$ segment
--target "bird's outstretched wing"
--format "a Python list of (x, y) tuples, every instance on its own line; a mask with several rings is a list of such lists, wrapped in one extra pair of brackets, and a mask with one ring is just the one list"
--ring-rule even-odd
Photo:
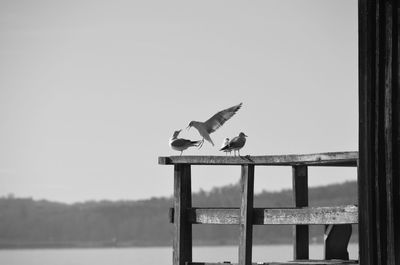
[(211, 133), (215, 131), (220, 127), (228, 120), (241, 108), (242, 104), (243, 103), (241, 103), (237, 105), (221, 111), (217, 113), (209, 119), (204, 123), (207, 131), (209, 133)]

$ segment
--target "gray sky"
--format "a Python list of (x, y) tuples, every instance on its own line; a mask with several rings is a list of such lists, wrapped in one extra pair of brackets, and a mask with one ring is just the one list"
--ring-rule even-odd
[[(204, 121), (216, 112), (243, 101), (243, 107), (233, 118), (211, 136), (216, 144), (214, 148), (206, 142), (202, 149), (187, 150), (187, 155), (219, 155), (218, 147), (225, 137), (232, 137), (243, 131), (250, 137), (241, 154), (257, 155), (357, 150), (358, 118), (357, 107), (357, 0), (191, 1), (89, 1), (31, 1), (1, 0), (0, 9), (0, 196), (9, 194), (69, 202), (93, 199), (138, 199), (172, 194), (173, 167), (157, 165), (157, 156), (180, 154), (168, 148), (168, 140), (175, 129), (184, 129), (191, 120)], [(240, 173), (239, 167), (193, 167), (193, 190), (206, 189), (236, 182)], [(291, 188), (291, 168), (262, 168), (256, 167), (256, 191)], [(310, 169), (310, 186), (356, 179), (356, 169)], [(201, 139), (194, 129), (180, 133), (184, 138)]]

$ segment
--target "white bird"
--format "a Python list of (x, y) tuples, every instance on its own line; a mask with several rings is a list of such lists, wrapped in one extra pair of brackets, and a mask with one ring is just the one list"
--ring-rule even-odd
[(205, 122), (193, 121), (190, 122), (187, 128), (190, 129), (191, 127), (195, 127), (203, 138), (199, 147), (200, 148), (203, 144), (204, 143), (204, 139), (211, 143), (214, 147), (214, 144), (211, 138), (210, 139), (210, 134), (217, 130), (220, 127), (228, 120), (241, 108), (242, 104), (242, 103), (238, 104), (238, 105), (228, 108), (217, 113)]
[(197, 147), (201, 142), (202, 141), (193, 141), (185, 139), (179, 138), (177, 138), (181, 130), (180, 130), (173, 132), (173, 135), (169, 141), (169, 143), (170, 147), (174, 150), (180, 151), (182, 153), (179, 155), (182, 155), (183, 151), (190, 147), (195, 146)]
[(242, 131), (239, 135), (239, 136), (234, 137), (229, 143), (220, 149), (220, 151), (234, 151), (234, 156), (236, 156), (236, 152), (237, 150), (240, 157), (240, 150), (245, 144), (247, 135), (245, 135)]
[[(226, 153), (227, 156), (228, 151), (230, 154), (232, 150), (231, 150), (228, 145), (229, 145), (230, 140), (229, 138), (225, 138), (225, 139), (222, 144), (221, 147), (221, 149), (219, 149)], [(222, 149), (226, 147), (227, 145), (229, 147), (227, 148), (223, 150)]]

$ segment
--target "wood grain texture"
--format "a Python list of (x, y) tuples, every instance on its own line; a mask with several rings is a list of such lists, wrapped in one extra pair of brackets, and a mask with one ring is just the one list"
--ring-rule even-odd
[(400, 12), (398, 0), (359, 0), (359, 149), (360, 153), (358, 185), (359, 203), (359, 220), (360, 238), (359, 242), (360, 250), (360, 263), (364, 265), (391, 265), (400, 264), (400, 229), (398, 225), (400, 221), (400, 194), (399, 165), (400, 157), (399, 130), (400, 126), (399, 113), (400, 100), (399, 95), (399, 61), (399, 22)]
[(240, 215), (240, 208), (194, 208), (190, 210), (189, 216), (190, 220), (193, 224), (213, 224), (234, 225), (239, 225), (241, 220)]
[[(358, 224), (358, 207), (353, 205), (347, 205), (345, 206), (323, 207), (287, 208), (253, 208), (253, 225), (293, 225), (297, 224), (310, 225), (343, 224)], [(240, 225), (240, 208), (192, 208), (188, 210), (187, 218), (189, 222), (193, 224), (209, 224), (232, 225)], [(172, 207), (169, 212), (173, 212)]]
[(239, 250), (238, 261), (240, 265), (250, 265), (252, 261), (252, 247), (253, 225), (253, 210), (254, 188), (254, 165), (243, 165), (241, 168), (241, 191), (242, 199), (241, 197), (240, 217), (240, 221), (239, 225), (240, 227)]
[(358, 223), (358, 207), (351, 205), (348, 206), (322, 207), (311, 207), (287, 209), (264, 209), (264, 219), (263, 224), (299, 224), (303, 225), (318, 224), (339, 224)]
[[(298, 261), (278, 262), (262, 262), (252, 263), (252, 265), (357, 265), (359, 264), (357, 260), (296, 260)], [(192, 263), (187, 263), (187, 265), (221, 265), (226, 264), (236, 265), (239, 263), (221, 262), (190, 262)]]
[(358, 179), (358, 203), (361, 210), (359, 210), (359, 230), (365, 231), (359, 235), (359, 241), (360, 261), (365, 265), (372, 265), (376, 263), (376, 254), (374, 250), (376, 246), (374, 228), (372, 228), (373, 222), (372, 212), (374, 207), (373, 203), (374, 191), (374, 186), (372, 176), (372, 154), (373, 150), (372, 145), (372, 135), (374, 131), (371, 118), (373, 106), (373, 101), (372, 91), (374, 64), (375, 59), (373, 50), (375, 35), (373, 37), (375, 30), (370, 21), (373, 21), (374, 11), (368, 4), (368, 0), (359, 0), (358, 14), (359, 22), (359, 78), (359, 156)]
[(191, 169), (190, 165), (175, 165), (174, 170), (174, 228), (173, 253), (173, 265), (183, 265), (187, 262), (192, 262), (192, 225), (188, 220), (187, 211), (191, 206)]
[[(293, 197), (293, 202), (295, 207), (308, 207), (308, 170), (307, 166), (302, 165), (300, 166), (292, 166), (292, 175)], [(296, 260), (307, 260), (309, 257), (309, 229), (308, 225), (295, 225), (293, 228), (293, 258)], [(304, 217), (297, 214), (292, 217), (292, 220), (299, 216)], [(312, 215), (307, 215), (308, 217), (312, 217)]]
[(181, 156), (159, 157), (158, 162), (161, 165), (188, 164), (195, 165), (245, 165), (250, 164), (254, 165), (287, 166), (301, 165), (316, 166), (330, 166), (353, 167), (357, 167), (358, 152), (333, 152), (331, 153), (303, 154), (279, 155), (255, 156), (244, 156), (240, 157), (224, 156)]

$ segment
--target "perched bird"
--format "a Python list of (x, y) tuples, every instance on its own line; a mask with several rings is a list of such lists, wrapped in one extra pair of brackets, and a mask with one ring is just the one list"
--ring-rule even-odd
[(169, 141), (169, 145), (170, 145), (172, 149), (182, 152), (181, 153), (180, 155), (182, 155), (183, 151), (190, 147), (195, 146), (197, 147), (201, 142), (202, 141), (193, 141), (185, 139), (179, 138), (177, 138), (181, 130), (180, 130), (173, 132), (173, 135)]
[(221, 147), (220, 151), (233, 150), (234, 152), (234, 156), (236, 156), (236, 152), (237, 150), (240, 157), (240, 150), (245, 144), (247, 135), (246, 135), (242, 132), (238, 135), (240, 136), (235, 137), (226, 145), (222, 148)]
[[(226, 153), (227, 156), (228, 151), (230, 154), (232, 150), (229, 148), (229, 145), (230, 140), (229, 138), (225, 138), (224, 142), (222, 143), (221, 147), (220, 151), (221, 150)], [(224, 146), (228, 146), (228, 148), (227, 148), (223, 150), (222, 149), (226, 147)]]
[(187, 128), (188, 129), (192, 128), (190, 127), (195, 127), (203, 138), (199, 147), (199, 148), (203, 145), (204, 141), (204, 139), (211, 143), (214, 147), (214, 144), (211, 138), (210, 139), (210, 134), (217, 130), (220, 127), (228, 120), (241, 108), (242, 104), (242, 103), (238, 104), (238, 105), (228, 108), (217, 113), (205, 122), (193, 121), (190, 122)]

